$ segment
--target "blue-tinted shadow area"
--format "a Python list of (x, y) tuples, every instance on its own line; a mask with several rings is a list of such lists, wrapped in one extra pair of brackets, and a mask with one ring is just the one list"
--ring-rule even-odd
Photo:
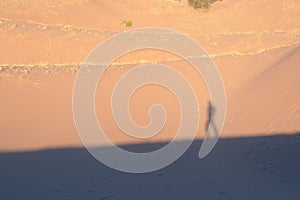
[[(132, 200), (175, 199), (183, 200), (188, 199), (211, 199), (215, 200), (220, 199), (252, 199), (278, 199), (300, 200), (300, 133), (291, 135), (286, 134), (264, 137), (235, 138), (229, 139), (220, 139), (211, 153), (206, 158), (199, 160), (198, 153), (202, 141), (195, 141), (186, 153), (178, 160), (169, 166), (161, 170), (146, 174), (129, 174), (116, 171), (105, 166), (96, 160), (83, 148), (60, 149), (18, 153), (0, 153), (0, 199), (44, 200), (77, 199), (83, 200), (96, 199)], [(165, 145), (164, 143), (127, 145), (121, 148), (137, 152), (145, 152), (157, 149)]]

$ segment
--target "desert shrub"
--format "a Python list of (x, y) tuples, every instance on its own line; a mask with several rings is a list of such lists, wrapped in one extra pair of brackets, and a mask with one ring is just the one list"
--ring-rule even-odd
[(131, 27), (132, 26), (132, 22), (129, 20), (128, 19), (125, 23), (126, 28), (127, 27)]
[(188, 0), (190, 6), (191, 6), (196, 9), (208, 9), (212, 3), (216, 2), (217, 1), (223, 1), (221, 0)]

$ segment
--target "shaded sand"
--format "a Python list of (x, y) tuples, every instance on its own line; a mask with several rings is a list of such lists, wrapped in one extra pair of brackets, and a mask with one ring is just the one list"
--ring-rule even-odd
[[(231, 199), (285, 199), (296, 200), (300, 199), (299, 187), (300, 151), (300, 86), (298, 78), (300, 71), (300, 4), (294, 0), (225, 0), (215, 3), (206, 14), (187, 5), (187, 0), (116, 0), (112, 1), (100, 0), (5, 0), (0, 2), (0, 199), (103, 199)], [(227, 95), (227, 116), (222, 137), (209, 155), (204, 159), (198, 159), (198, 152), (205, 134), (205, 128), (209, 114), (207, 110), (209, 94), (203, 80), (190, 65), (177, 56), (165, 52), (150, 50), (131, 53), (121, 57), (106, 71), (97, 88), (96, 105), (97, 116), (108, 137), (122, 148), (136, 152), (149, 152), (164, 146), (174, 135), (180, 123), (180, 112), (176, 98), (172, 93), (158, 86), (147, 86), (137, 91), (130, 101), (130, 111), (135, 122), (140, 125), (146, 125), (150, 120), (147, 112), (150, 106), (156, 103), (164, 105), (169, 115), (164, 128), (159, 134), (147, 140), (132, 138), (124, 134), (115, 124), (110, 107), (112, 89), (120, 77), (126, 72), (139, 64), (157, 62), (169, 65), (187, 78), (192, 86), (199, 101), (200, 113), (200, 123), (197, 135), (197, 139), (185, 154), (171, 165), (161, 170), (146, 174), (126, 174), (111, 169), (96, 161), (83, 147), (76, 131), (72, 113), (72, 95), (73, 87), (80, 64), (94, 47), (110, 36), (125, 30), (148, 26), (170, 28), (185, 34), (201, 44), (218, 67), (223, 80)], [(131, 20), (133, 25), (129, 29), (124, 26), (124, 20)]]
[[(300, 198), (299, 188), (300, 182), (299, 176), (300, 160), (300, 135), (296, 133), (292, 135), (283, 135), (279, 133), (275, 136), (222, 139), (207, 158), (200, 160), (197, 156), (201, 141), (195, 141), (189, 150), (178, 160), (167, 168), (149, 174), (128, 174), (115, 171), (99, 163), (84, 149), (76, 148), (56, 149), (22, 153), (0, 153), (1, 166), (0, 175), (0, 187), (1, 197), (5, 199), (57, 199), (116, 199), (126, 200), (133, 199), (227, 199), (269, 199), (280, 200), (285, 199), (296, 200)], [(156, 143), (154, 144), (146, 144), (122, 146), (122, 148), (137, 152), (153, 150), (164, 143)]]

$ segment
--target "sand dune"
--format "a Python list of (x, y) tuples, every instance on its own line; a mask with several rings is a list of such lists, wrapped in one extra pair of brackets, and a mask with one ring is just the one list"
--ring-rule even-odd
[[(155, 172), (144, 174), (128, 174), (115, 171), (99, 163), (84, 149), (76, 148), (44, 150), (35, 152), (17, 153), (0, 153), (0, 160), (1, 164), (0, 177), (1, 194), (3, 198), (14, 199), (69, 199), (158, 199), (247, 199), (268, 199), (281, 200), (287, 197), (291, 200), (296, 200), (300, 198), (298, 188), (300, 183), (299, 174), (300, 161), (299, 156), (299, 150), (300, 135), (278, 135), (270, 137), (259, 137), (222, 139), (207, 158), (200, 160), (197, 156), (201, 141), (195, 141), (191, 148), (177, 161), (172, 165), (164, 169)], [(135, 151), (142, 151), (160, 147), (163, 143), (131, 145), (121, 147)]]
[[(207, 51), (219, 68), (224, 81), (228, 99), (228, 114), (223, 137), (252, 135), (256, 133), (267, 134), (274, 132), (294, 132), (299, 130), (299, 100), (297, 78), (299, 55), (298, 50), (300, 34), (299, 14), (300, 6), (292, 0), (283, 1), (279, 0), (249, 1), (226, 0), (215, 3), (207, 13), (192, 9), (186, 1), (141, 0), (125, 1), (91, 1), (85, 0), (55, 1), (14, 1), (1, 1), (0, 12), (0, 38), (1, 42), (0, 63), (1, 110), (6, 114), (1, 114), (1, 150), (39, 149), (44, 147), (73, 146), (81, 145), (76, 133), (72, 118), (71, 101), (71, 94), (78, 67), (91, 50), (100, 42), (118, 32), (138, 27), (155, 26), (174, 29), (187, 35), (199, 42)], [(198, 137), (204, 136), (203, 128), (206, 118), (207, 90), (202, 81), (198, 82), (190, 69), (183, 69), (181, 60), (172, 60), (169, 56), (157, 52), (151, 53), (145, 53), (128, 56), (116, 63), (117, 68), (156, 60), (173, 65), (190, 77), (195, 85), (203, 117)], [(122, 22), (129, 19), (134, 25), (127, 29)], [(127, 143), (131, 141), (122, 137), (115, 140), (119, 143)], [(107, 75), (114, 77), (118, 70), (112, 69)], [(176, 123), (176, 111), (169, 124)], [(141, 117), (141, 124), (148, 120)], [(170, 104), (170, 108), (176, 104)], [(168, 140), (169, 136), (163, 138)]]
[(300, 60), (300, 52), (299, 47), (293, 49), (276, 62), (268, 67), (256, 77), (239, 90), (237, 95), (234, 97), (236, 104), (233, 113), (234, 116), (232, 120), (234, 125), (230, 126), (229, 130), (238, 134), (240, 134), (241, 127), (245, 127), (249, 123), (255, 126), (250, 126), (246, 129), (243, 129), (245, 134), (250, 134), (259, 130), (267, 134), (278, 131), (291, 132), (300, 128), (299, 123), (299, 106), (300, 99), (299, 92), (299, 84), (297, 84), (298, 76), (300, 72), (299, 64)]
[[(0, 189), (0, 199), (181, 199), (300, 199), (299, 186), (300, 148), (300, 86), (298, 78), (300, 71), (300, 3), (294, 0), (226, 0), (215, 2), (207, 12), (196, 10), (189, 6), (187, 0), (63, 0), (1, 0), (0, 5)], [(72, 110), (72, 92), (77, 73), (81, 64), (95, 46), (115, 34), (135, 28), (151, 26), (173, 29), (190, 37), (202, 45), (217, 66), (223, 79), (227, 97), (227, 116), (221, 138), (210, 154), (204, 159), (198, 159), (198, 152), (206, 132), (205, 128), (209, 114), (207, 107), (210, 97), (204, 81), (191, 65), (178, 56), (165, 52), (153, 50), (146, 50), (127, 54), (116, 60), (106, 72), (97, 89), (96, 104), (97, 117), (110, 139), (124, 149), (135, 152), (147, 152), (155, 150), (167, 144), (174, 136), (180, 123), (180, 112), (177, 99), (171, 92), (156, 86), (145, 87), (135, 93), (129, 103), (135, 123), (146, 126), (150, 119), (147, 113), (150, 106), (156, 103), (164, 105), (168, 115), (164, 128), (159, 134), (147, 140), (132, 138), (122, 132), (115, 122), (110, 108), (112, 89), (123, 74), (139, 64), (157, 62), (171, 66), (189, 80), (199, 101), (200, 113), (200, 122), (196, 139), (186, 153), (171, 165), (158, 171), (145, 174), (129, 174), (116, 171), (97, 162), (82, 145), (75, 127)], [(132, 21), (132, 27), (125, 27), (124, 20)], [(107, 150), (112, 146), (99, 146), (100, 150)], [(185, 141), (175, 141), (179, 145)]]

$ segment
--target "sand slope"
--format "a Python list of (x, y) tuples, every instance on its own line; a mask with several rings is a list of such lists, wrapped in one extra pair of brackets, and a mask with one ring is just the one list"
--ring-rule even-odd
[[(300, 200), (299, 186), (300, 148), (300, 87), (298, 77), (300, 73), (300, 4), (294, 0), (225, 0), (215, 3), (207, 13), (192, 9), (185, 0), (178, 1), (168, 0), (32, 0), (1, 0), (0, 5), (0, 182), (0, 195), (2, 199), (172, 199), (285, 199)], [(213, 150), (204, 160), (197, 159), (202, 140), (196, 140), (187, 152), (178, 160), (164, 169), (149, 174), (126, 174), (111, 169), (96, 161), (83, 147), (76, 131), (72, 113), (72, 95), (73, 87), (80, 64), (92, 49), (106, 38), (125, 30), (148, 26), (155, 26), (174, 29), (185, 34), (200, 43), (206, 50), (218, 67), (223, 78), (228, 99), (227, 106), (227, 117), (222, 137)], [(201, 113), (200, 125), (197, 137), (203, 138), (208, 114), (207, 111), (208, 91), (201, 77), (185, 62), (173, 55), (152, 50), (135, 53), (122, 57), (107, 71), (97, 90), (96, 105), (98, 117), (111, 139), (125, 149), (137, 152), (146, 152), (159, 148), (172, 138), (179, 125), (178, 103), (173, 95), (159, 88), (152, 87), (137, 92), (131, 101), (132, 116), (138, 124), (145, 125), (150, 121), (146, 110), (154, 103), (161, 103), (166, 106), (169, 116), (163, 131), (158, 135), (146, 141), (131, 138), (122, 133), (114, 123), (109, 105), (112, 88), (120, 76), (138, 64), (157, 61), (170, 65), (187, 77), (194, 89), (198, 99)], [(124, 26), (123, 20), (131, 20), (134, 25), (128, 29)]]
[[(298, 188), (300, 183), (299, 175), (300, 159), (299, 150), (300, 134), (293, 135), (278, 135), (271, 137), (260, 137), (225, 139), (220, 140), (210, 156), (201, 161), (197, 156), (201, 141), (196, 141), (188, 151), (177, 161), (172, 165), (164, 169), (149, 174), (128, 174), (115, 171), (99, 163), (84, 149), (75, 148), (46, 150), (34, 152), (0, 154), (1, 169), (0, 174), (0, 191), (3, 198), (28, 200), (33, 199), (112, 199), (116, 200), (145, 199), (173, 199), (177, 200), (188, 199), (220, 199), (224, 200), (241, 199), (268, 199), (281, 200), (287, 197), (291, 200), (298, 200), (300, 196)], [(155, 144), (131, 145), (122, 147), (136, 151), (142, 151), (152, 149), (162, 145), (162, 143)]]
[(298, 84), (300, 69), (299, 65), (300, 61), (300, 50), (298, 46), (286, 54), (275, 63), (271, 65), (239, 90), (233, 98), (235, 105), (232, 114), (233, 115), (232, 124), (229, 125), (228, 130), (238, 135), (242, 127), (246, 127), (247, 124), (253, 124), (242, 130), (246, 134), (256, 133), (260, 131), (266, 133), (270, 133), (278, 131), (288, 132), (292, 132), (300, 128), (299, 122), (300, 118), (300, 92), (300, 85)]
[[(174, 29), (186, 34), (200, 43), (207, 51), (219, 68), (223, 78), (228, 98), (228, 114), (223, 137), (258, 135), (276, 132), (294, 132), (299, 130), (299, 92), (297, 77), (299, 70), (300, 6), (293, 0), (267, 0), (263, 1), (233, 0), (225, 0), (215, 3), (207, 14), (189, 7), (186, 1), (141, 0), (123, 1), (103, 1), (74, 0), (64, 1), (30, 1), (13, 0), (0, 2), (0, 90), (1, 94), (0, 105), (1, 137), (0, 150), (19, 150), (38, 149), (47, 147), (76, 146), (81, 145), (76, 132), (72, 117), (71, 99), (73, 85), (79, 65), (93, 48), (105, 39), (121, 31), (137, 27), (156, 26)], [(192, 70), (183, 68), (180, 62), (171, 62), (168, 56), (157, 53), (146, 53), (127, 57), (117, 66), (123, 66), (122, 62), (140, 63), (158, 60), (174, 65), (189, 77), (196, 90), (203, 116), (199, 133), (200, 137), (204, 136), (203, 126), (206, 120), (206, 110), (207, 92), (205, 87)], [(107, 74), (114, 80), (122, 71), (118, 67)], [(118, 135), (115, 139), (119, 144), (132, 141)], [(170, 127), (179, 122), (174, 111), (171, 118)], [(132, 28), (126, 28), (122, 22), (128, 19), (132, 20), (133, 24)], [(156, 139), (170, 139), (172, 129), (167, 129), (168, 135)], [(137, 117), (143, 123), (148, 120), (141, 113)], [(175, 104), (170, 104), (169, 110), (174, 110)], [(143, 106), (136, 110), (144, 110)], [(108, 129), (114, 130), (109, 124)]]

